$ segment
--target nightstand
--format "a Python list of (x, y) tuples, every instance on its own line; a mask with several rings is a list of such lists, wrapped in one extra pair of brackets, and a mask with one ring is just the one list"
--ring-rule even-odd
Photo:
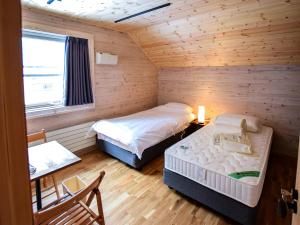
[(188, 136), (198, 130), (205, 126), (206, 125), (202, 123), (198, 123), (198, 120), (196, 119), (191, 122), (190, 123), (189, 128), (188, 126), (185, 130), (185, 133), (183, 137), (183, 138)]

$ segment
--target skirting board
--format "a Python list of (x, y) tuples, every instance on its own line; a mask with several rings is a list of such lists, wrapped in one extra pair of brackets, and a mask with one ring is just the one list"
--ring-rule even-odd
[(76, 151), (74, 152), (73, 153), (78, 156), (81, 156), (93, 151), (97, 150), (98, 149), (97, 145), (93, 145)]

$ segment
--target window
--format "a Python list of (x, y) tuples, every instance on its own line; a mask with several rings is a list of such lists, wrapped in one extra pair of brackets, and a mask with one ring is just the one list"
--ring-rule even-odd
[(64, 98), (64, 68), (65, 36), (47, 33), (24, 30), (22, 39), (23, 51), (23, 63), (24, 85), (24, 90), (26, 110), (27, 112), (40, 110), (42, 109), (63, 106)]
[(93, 48), (94, 42), (93, 36), (87, 33), (80, 33), (69, 31), (74, 37), (67, 34), (65, 30), (57, 31), (64, 35), (25, 29), (22, 37), (23, 53), (24, 92), (27, 118), (46, 116), (69, 112), (73, 111), (90, 109), (95, 107), (93, 95), (93, 69), (91, 66), (94, 62), (93, 56), (94, 52)]

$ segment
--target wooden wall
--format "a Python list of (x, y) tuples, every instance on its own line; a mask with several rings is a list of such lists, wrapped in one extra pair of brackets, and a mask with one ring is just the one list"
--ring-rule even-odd
[[(169, 101), (181, 101), (194, 105), (203, 104), (207, 106), (209, 117), (227, 111), (252, 114), (261, 117), (266, 124), (275, 128), (275, 140), (280, 151), (293, 155), (297, 151), (296, 144), (299, 131), (300, 91), (299, 83), (300, 53), (300, 0), (251, 0), (247, 1), (241, 0), (220, 1), (216, 0), (205, 1), (185, 0), (187, 1), (171, 0), (172, 6), (116, 25), (113, 20), (142, 7), (144, 3), (132, 2), (119, 5), (120, 0), (105, 8), (109, 11), (95, 13), (84, 10), (86, 14), (72, 13), (77, 20), (84, 19), (96, 25), (127, 32), (132, 39), (131, 41), (126, 34), (99, 28), (78, 22), (73, 22), (65, 17), (47, 16), (47, 12), (39, 13), (31, 10), (45, 10), (45, 7), (37, 7), (33, 4), (25, 4), (24, 19), (62, 27), (90, 32), (95, 35), (95, 49), (117, 53), (120, 57), (120, 63), (117, 67), (95, 65), (97, 105), (95, 110), (27, 121), (29, 130), (34, 130), (43, 126), (50, 129), (98, 118), (115, 116), (132, 112), (156, 105), (157, 91), (156, 70), (143, 55), (142, 50), (150, 61), (159, 69), (159, 87), (158, 100), (160, 104)], [(48, 13), (59, 13), (64, 9), (48, 11)], [(104, 20), (95, 20), (94, 16), (100, 17)], [(134, 45), (133, 41), (139, 46), (141, 51)], [(157, 4), (163, 1), (155, 0)]]
[[(167, 9), (168, 14), (162, 14), (161, 20), (154, 24), (128, 31), (130, 35), (143, 50), (148, 57), (156, 66), (161, 68), (170, 67), (209, 66), (256, 65), (270, 65), (281, 64), (285, 65), (296, 64), (300, 64), (300, 0), (250, 0), (244, 1), (240, 0), (220, 1), (216, 0), (202, 1), (191, 0), (193, 1), (180, 1), (186, 3), (183, 5), (177, 5), (177, 1), (174, 1), (174, 8)], [(149, 20), (155, 20), (155, 16)]]
[(196, 109), (198, 105), (206, 105), (207, 117), (210, 118), (220, 113), (226, 112), (241, 113), (257, 116), (262, 119), (263, 123), (274, 128), (275, 132), (274, 144), (275, 150), (286, 154), (293, 155), (297, 155), (298, 138), (300, 127), (300, 66), (228, 66), (224, 67), (210, 67), (161, 69), (159, 73), (159, 86), (158, 103), (160, 104), (172, 101), (183, 102), (191, 105)]
[(76, 112), (40, 118), (30, 119), (27, 120), (28, 131), (31, 132), (43, 128), (51, 130), (60, 128), (106, 117), (113, 117), (119, 115), (123, 115), (153, 107), (157, 104), (157, 72), (155, 68), (144, 55), (144, 54), (126, 34), (89, 25), (69, 20), (32, 11), (27, 9), (23, 9), (23, 21), (39, 23), (39, 24), (64, 28), (71, 30), (85, 32), (94, 35), (94, 40), (95, 52), (98, 51), (110, 52), (119, 56), (119, 62), (117, 66), (101, 65), (95, 65), (95, 89), (96, 105), (95, 109)]

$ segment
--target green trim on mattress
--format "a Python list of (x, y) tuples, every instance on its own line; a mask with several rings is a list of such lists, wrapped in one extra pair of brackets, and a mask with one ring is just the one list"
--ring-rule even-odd
[(245, 177), (259, 177), (260, 173), (259, 171), (243, 171), (241, 172), (236, 172), (228, 174), (228, 176), (232, 177), (236, 179), (239, 179)]

